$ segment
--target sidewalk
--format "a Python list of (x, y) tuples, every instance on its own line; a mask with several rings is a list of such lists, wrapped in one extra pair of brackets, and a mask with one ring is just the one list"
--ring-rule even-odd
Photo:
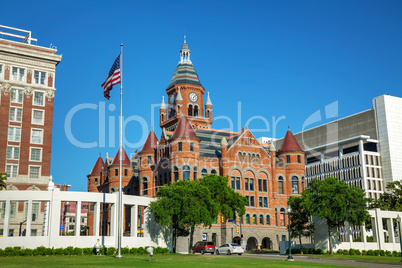
[[(372, 267), (401, 268), (402, 264), (398, 263), (393, 264), (387, 263), (366, 262), (362, 261), (346, 260), (341, 260), (313, 258), (309, 256), (293, 256), (294, 260), (296, 261), (314, 263), (330, 264), (346, 266), (363, 267)], [(268, 253), (269, 254), (243, 254), (242, 257), (249, 258), (268, 259), (283, 260), (285, 261), (287, 259), (287, 255), (280, 255), (277, 253), (272, 254)]]

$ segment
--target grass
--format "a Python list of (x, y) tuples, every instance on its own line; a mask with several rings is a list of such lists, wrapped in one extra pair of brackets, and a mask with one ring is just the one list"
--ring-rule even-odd
[(148, 256), (139, 256), (127, 255), (120, 259), (108, 256), (60, 256), (14, 257), (1, 257), (0, 262), (2, 267), (55, 267), (141, 267), (161, 267), (165, 268), (172, 267), (176, 268), (185, 267), (262, 267), (321, 267), (346, 267), (342, 266), (303, 262), (289, 262), (282, 260), (274, 260), (247, 258), (243, 258), (238, 256), (222, 257), (206, 255), (186, 255), (169, 254), (165, 255), (155, 255), (151, 263)]
[(332, 255), (326, 254), (315, 255), (311, 254), (304, 254), (302, 255), (298, 254), (295, 256), (308, 256), (312, 258), (326, 259), (347, 260), (375, 262), (388, 263), (400, 263), (401, 261), (401, 257), (394, 257), (376, 256), (356, 255), (340, 255), (336, 254)]

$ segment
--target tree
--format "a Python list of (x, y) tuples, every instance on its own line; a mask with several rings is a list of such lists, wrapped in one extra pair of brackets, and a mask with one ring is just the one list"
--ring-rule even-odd
[(329, 248), (330, 254), (333, 254), (332, 247), (332, 228), (344, 226), (346, 221), (354, 225), (360, 225), (365, 222), (369, 215), (367, 211), (367, 204), (369, 199), (365, 197), (365, 192), (360, 188), (352, 186), (348, 186), (345, 182), (339, 180), (333, 177), (328, 177), (323, 180), (314, 179), (309, 184), (307, 189), (302, 194), (303, 201), (302, 204), (313, 216), (316, 216), (326, 221), (328, 229), (327, 229), (329, 237)]
[(304, 207), (303, 203), (303, 199), (300, 197), (295, 197), (291, 196), (288, 200), (288, 204), (291, 208), (290, 218), (291, 236), (293, 238), (299, 238), (300, 247), (301, 251), (301, 254), (303, 254), (302, 247), (302, 242), (301, 240), (302, 236), (307, 237), (311, 236), (313, 234), (314, 226), (310, 220), (311, 216), (308, 210)]
[(155, 221), (164, 226), (171, 226), (173, 237), (173, 251), (176, 252), (176, 241), (178, 236), (186, 236), (190, 233), (191, 244), (194, 231), (195, 225), (203, 224), (206, 226), (211, 226), (214, 216), (218, 214), (219, 212), (218, 208), (212, 199), (208, 188), (200, 185), (198, 181), (179, 181), (172, 184), (161, 187), (157, 193), (157, 201), (151, 202), (150, 206), (150, 210), (154, 217)]
[(176, 251), (176, 241), (178, 236), (185, 236), (190, 234), (189, 253), (193, 243), (193, 236), (196, 225), (202, 225), (211, 227), (214, 220), (220, 212), (226, 219), (232, 218), (237, 215), (242, 216), (245, 212), (245, 206), (247, 203), (247, 199), (241, 195), (235, 192), (229, 187), (227, 177), (223, 177), (215, 175), (208, 175), (196, 181), (178, 181), (171, 185), (166, 185), (160, 188), (157, 194), (157, 200), (150, 203), (150, 210), (154, 217), (155, 221), (164, 226), (171, 226), (173, 235), (173, 250)]
[(402, 181), (395, 181), (393, 182), (389, 182), (386, 187), (388, 191), (383, 194), (380, 199), (376, 200), (375, 200), (371, 203), (370, 208), (379, 208), (382, 210), (398, 211), (402, 211)]
[(205, 176), (200, 179), (200, 184), (207, 187), (211, 194), (212, 199), (217, 202), (219, 210), (222, 215), (225, 219), (231, 219), (236, 217), (236, 213), (240, 217), (244, 215), (246, 211), (245, 207), (247, 204), (247, 198), (236, 192), (229, 186), (228, 182), (228, 178), (212, 174)]
[(5, 180), (7, 179), (7, 174), (5, 173), (0, 173), (0, 190), (1, 190), (5, 188), (6, 188), (6, 184)]

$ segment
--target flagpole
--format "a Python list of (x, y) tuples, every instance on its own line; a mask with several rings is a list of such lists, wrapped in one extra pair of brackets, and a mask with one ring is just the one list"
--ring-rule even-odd
[(118, 218), (118, 245), (117, 258), (122, 258), (121, 251), (122, 229), (122, 206), (123, 208), (122, 199), (122, 170), (123, 172), (122, 165), (122, 132), (123, 104), (122, 99), (123, 93), (123, 44), (121, 43), (120, 65), (121, 70), (120, 71), (121, 80), (120, 83), (121, 86), (120, 91), (120, 130), (119, 143), (120, 147), (119, 152), (120, 152), (119, 159), (120, 159), (119, 164), (119, 187)]

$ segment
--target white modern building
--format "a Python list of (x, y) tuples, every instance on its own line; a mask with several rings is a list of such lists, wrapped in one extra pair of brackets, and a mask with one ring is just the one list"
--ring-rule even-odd
[[(373, 108), (353, 115), (294, 134), (295, 138), (306, 153), (306, 186), (311, 179), (316, 178), (322, 179), (329, 176), (336, 176), (351, 185), (358, 186), (364, 189), (370, 198), (377, 199), (381, 196), (387, 183), (402, 179), (402, 141), (399, 136), (402, 131), (402, 98), (386, 95), (382, 95), (373, 99)], [(281, 146), (282, 140), (276, 141), (276, 147)]]

